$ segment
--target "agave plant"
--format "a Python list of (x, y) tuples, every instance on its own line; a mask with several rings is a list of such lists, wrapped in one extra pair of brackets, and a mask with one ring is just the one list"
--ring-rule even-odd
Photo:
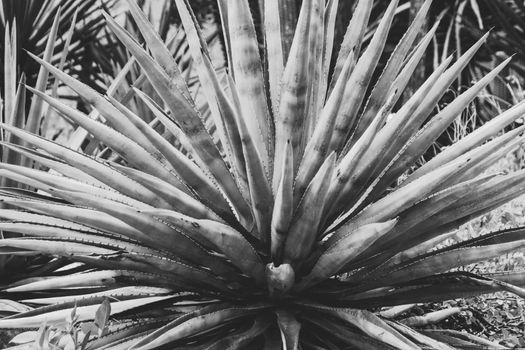
[(359, 0), (340, 49), (331, 68), (337, 0), (303, 0), (289, 57), (283, 57), (277, 2), (267, 1), (264, 16), (265, 50), (261, 57), (247, 0), (219, 1), (229, 66), (225, 79), (219, 79), (188, 1), (176, 0), (191, 52), (216, 129), (213, 137), (208, 131), (177, 64), (135, 2), (130, 0), (131, 12), (148, 47), (148, 52), (108, 15), (107, 24), (130, 51), (169, 110), (166, 114), (138, 90), (169, 134), (161, 135), (117, 99), (101, 95), (35, 55), (37, 61), (96, 108), (107, 123), (96, 121), (49, 95), (27, 87), (64, 116), (75, 122), (120, 156), (107, 160), (89, 156), (4, 123), (2, 127), (27, 145), (2, 144), (54, 171), (50, 172), (1, 163), (1, 175), (36, 188), (37, 192), (3, 188), (0, 229), (6, 234), (0, 244), (3, 254), (43, 253), (57, 258), (26, 279), (2, 286), (2, 296), (19, 307), (0, 321), (0, 328), (37, 328), (43, 323), (62, 322), (74, 306), (78, 323), (91, 321), (99, 304), (106, 298), (111, 299), (111, 315), (105, 335), (85, 340), (86, 349), (214, 349), (237, 348), (262, 349), (454, 349), (454, 344), (487, 345), (487, 340), (451, 332), (417, 330), (391, 318), (396, 312), (377, 312), (383, 307), (441, 300), (502, 290), (524, 295), (522, 272), (475, 275), (454, 268), (517, 250), (525, 246), (525, 230), (517, 227), (446, 245), (440, 244), (454, 233), (454, 228), (525, 192), (525, 173), (484, 173), (491, 164), (523, 142), (523, 127), (502, 134), (500, 130), (525, 114), (525, 103), (514, 106), (411, 172), (411, 166), (454, 119), (507, 64), (508, 59), (423, 124), (443, 94), (482, 45), (486, 35), (451, 65), (452, 57), (444, 61), (405, 104), (393, 110), (433, 36), (437, 23), (418, 43), (414, 42), (432, 2), (426, 1), (380, 73), (375, 73), (399, 1), (392, 1), (367, 46), (361, 45), (373, 2)]

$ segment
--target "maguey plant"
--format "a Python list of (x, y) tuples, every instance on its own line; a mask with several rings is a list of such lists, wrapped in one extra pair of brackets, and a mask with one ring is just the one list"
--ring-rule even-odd
[(247, 0), (219, 0), (229, 71), (216, 72), (210, 54), (187, 0), (176, 0), (194, 63), (216, 129), (209, 133), (174, 60), (134, 1), (128, 4), (148, 48), (143, 48), (108, 15), (107, 24), (130, 51), (167, 107), (166, 112), (138, 90), (163, 128), (160, 132), (110, 95), (103, 96), (38, 57), (33, 58), (92, 105), (104, 119), (96, 121), (39, 90), (28, 88), (69, 120), (81, 126), (118, 156), (105, 159), (92, 157), (7, 124), (1, 126), (23, 143), (1, 143), (51, 170), (45, 171), (1, 163), (0, 174), (38, 191), (2, 188), (1, 254), (47, 254), (56, 258), (29, 277), (2, 286), (2, 298), (29, 308), (0, 319), (0, 328), (36, 328), (65, 320), (75, 306), (76, 323), (91, 322), (104, 299), (111, 302), (110, 316), (102, 335), (85, 340), (85, 349), (453, 349), (455, 343), (483, 346), (489, 341), (460, 333), (419, 330), (414, 323), (396, 321), (386, 307), (441, 300), (503, 290), (523, 295), (524, 272), (481, 275), (465, 272), (458, 267), (521, 249), (525, 244), (525, 229), (509, 229), (450, 244), (442, 244), (460, 225), (524, 193), (525, 172), (505, 173), (485, 172), (495, 161), (522, 143), (525, 126), (501, 132), (525, 113), (525, 104), (515, 105), (417, 168), (412, 167), (429, 146), (510, 60), (505, 61), (438, 112), (433, 110), (443, 94), (483, 44), (486, 35), (454, 62), (448, 57), (402, 106), (397, 103), (435, 32), (437, 24), (415, 42), (431, 2), (427, 0), (380, 72), (376, 71), (398, 3), (392, 0), (368, 45), (361, 45), (373, 2), (359, 0), (340, 49), (332, 47), (338, 0), (303, 0), (289, 57), (283, 57), (277, 1), (265, 1), (263, 51), (258, 44)]

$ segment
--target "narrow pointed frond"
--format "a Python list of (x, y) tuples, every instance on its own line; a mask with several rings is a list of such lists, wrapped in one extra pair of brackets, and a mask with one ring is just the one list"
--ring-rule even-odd
[(231, 69), (239, 93), (242, 114), (255, 147), (259, 153), (268, 174), (272, 172), (272, 166), (274, 143), (274, 122), (271, 116), (268, 102), (266, 98), (263, 70), (263, 63), (260, 56), (253, 22), (247, 0), (228, 0), (226, 8), (228, 21), (225, 28), (228, 32), (229, 42), (231, 46)]

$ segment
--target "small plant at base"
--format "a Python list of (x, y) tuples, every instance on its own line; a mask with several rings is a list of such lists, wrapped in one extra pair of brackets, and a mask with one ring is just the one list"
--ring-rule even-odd
[(61, 349), (68, 350), (86, 350), (88, 342), (102, 336), (107, 332), (109, 317), (111, 310), (109, 299), (106, 298), (98, 308), (95, 313), (93, 322), (79, 322), (79, 317), (76, 304), (71, 311), (69, 317), (62, 322), (51, 324), (43, 323), (40, 327), (37, 332), (29, 332), (21, 333), (13, 338), (11, 342), (27, 348), (38, 350), (57, 350)]

